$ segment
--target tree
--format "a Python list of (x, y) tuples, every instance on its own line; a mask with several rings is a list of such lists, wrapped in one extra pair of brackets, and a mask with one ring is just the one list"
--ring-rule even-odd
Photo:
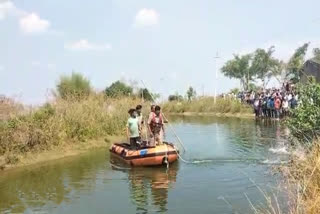
[(56, 87), (58, 93), (61, 98), (66, 99), (70, 98), (81, 99), (88, 96), (92, 90), (89, 80), (85, 78), (82, 74), (73, 72), (70, 76), (61, 76), (59, 81)]
[(133, 93), (133, 88), (120, 81), (113, 82), (110, 86), (105, 89), (105, 94), (110, 97), (114, 97), (129, 96)]
[(240, 89), (238, 88), (235, 88), (231, 89), (229, 93), (232, 94), (238, 95), (240, 91)]
[(303, 67), (303, 65), (305, 61), (306, 52), (307, 52), (309, 45), (309, 43), (305, 43), (305, 44), (298, 48), (297, 48), (295, 52), (289, 60), (286, 66), (286, 77), (291, 79), (294, 83), (297, 83), (300, 79), (300, 72)]
[(313, 51), (313, 55), (314, 55), (313, 59), (319, 62), (320, 62), (320, 48), (314, 48)]
[(178, 94), (177, 92), (175, 95), (171, 95), (168, 97), (168, 101), (171, 101), (169, 102), (174, 101), (182, 101), (183, 100), (183, 96)]
[(194, 88), (190, 86), (187, 92), (187, 97), (189, 102), (190, 101), (194, 98), (195, 98), (196, 95), (196, 91), (193, 89)]
[(250, 84), (249, 82), (248, 89), (250, 91), (257, 91), (261, 90), (261, 87), (260, 87), (255, 84), (251, 82)]
[(138, 90), (138, 96), (142, 98), (146, 101), (153, 101), (153, 99), (156, 99), (152, 93), (146, 88), (142, 88)]
[(254, 52), (254, 56), (253, 56), (251, 68), (254, 71), (252, 72), (257, 74), (257, 78), (262, 80), (263, 84), (263, 88), (265, 88), (273, 75), (275, 77), (281, 74), (281, 71), (282, 67), (280, 61), (272, 56), (275, 50), (274, 51), (274, 46), (271, 46), (267, 51), (263, 49), (258, 49)]
[(255, 78), (253, 77), (257, 74), (255, 70), (251, 68), (251, 58), (252, 58), (251, 54), (247, 54), (245, 55), (240, 56), (238, 55), (234, 55), (234, 59), (227, 61), (225, 65), (221, 68), (221, 72), (226, 76), (232, 78), (239, 79), (245, 90), (248, 90), (249, 82)]

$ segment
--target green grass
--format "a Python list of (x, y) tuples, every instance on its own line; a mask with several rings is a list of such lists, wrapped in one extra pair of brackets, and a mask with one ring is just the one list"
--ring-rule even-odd
[(228, 113), (235, 114), (240, 113), (247, 114), (251, 114), (253, 111), (251, 107), (247, 105), (241, 104), (238, 100), (226, 98), (217, 98), (216, 103), (214, 103), (214, 98), (212, 97), (201, 97), (203, 98), (198, 98), (192, 101), (177, 101), (167, 102), (163, 104), (163, 111), (169, 113), (183, 113), (187, 112), (198, 113), (219, 113), (224, 114)]

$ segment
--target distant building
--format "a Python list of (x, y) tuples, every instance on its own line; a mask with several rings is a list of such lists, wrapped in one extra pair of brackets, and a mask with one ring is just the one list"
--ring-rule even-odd
[(309, 82), (308, 81), (309, 78), (313, 78), (317, 81), (316, 82), (320, 83), (320, 61), (314, 59), (310, 59), (305, 62), (303, 68), (301, 72), (300, 81), (303, 83)]

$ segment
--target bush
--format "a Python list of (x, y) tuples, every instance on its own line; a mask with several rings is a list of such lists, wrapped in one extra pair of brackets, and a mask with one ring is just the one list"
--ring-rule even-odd
[(299, 106), (295, 109), (291, 110), (291, 116), (286, 122), (286, 123), (292, 134), (295, 137), (299, 140), (305, 142), (311, 142), (313, 139), (318, 137), (320, 132), (320, 84), (313, 82), (304, 85), (300, 85), (297, 90), (299, 94)]
[(105, 92), (106, 96), (115, 98), (117, 97), (130, 96), (133, 92), (133, 88), (120, 81), (117, 81), (113, 83), (112, 82), (111, 86), (107, 87), (105, 90)]
[(61, 76), (59, 83), (57, 85), (57, 90), (60, 97), (64, 99), (72, 98), (79, 99), (77, 100), (84, 98), (88, 96), (92, 90), (90, 83), (91, 82), (82, 75), (78, 73), (72, 73), (72, 75), (70, 76)]
[(178, 94), (174, 95), (170, 95), (169, 94), (168, 101), (172, 102), (173, 101), (183, 101), (183, 96)]
[(144, 97), (142, 98), (146, 101), (148, 101), (152, 102), (154, 97), (154, 95), (146, 88), (142, 88), (140, 89), (139, 89), (138, 93), (138, 97), (140, 98)]
[(88, 99), (76, 100), (58, 98), (54, 103), (46, 104), (38, 109), (24, 115), (19, 115), (8, 120), (4, 121), (0, 121), (0, 156), (4, 155), (10, 162), (17, 160), (13, 157), (19, 157), (19, 155), (28, 152), (47, 150), (55, 146), (84, 142), (91, 139), (102, 139), (109, 135), (121, 135), (125, 133), (125, 126), (128, 116), (127, 112), (129, 108), (135, 107), (139, 103), (136, 100), (127, 98), (121, 99), (105, 99), (105, 96), (101, 94), (96, 95), (92, 94), (86, 98)]
[(0, 121), (3, 120), (9, 119), (12, 116), (10, 115), (15, 115), (24, 111), (24, 109), (23, 105), (10, 98), (3, 96), (0, 95)]

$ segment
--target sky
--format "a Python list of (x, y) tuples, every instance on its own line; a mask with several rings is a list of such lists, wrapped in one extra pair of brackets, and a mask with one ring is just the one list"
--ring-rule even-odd
[[(267, 48), (275, 44), (275, 56), (286, 61), (297, 47), (308, 41), (312, 47), (320, 47), (320, 0), (258, 0), (198, 0), (90, 0), (0, 0), (0, 94), (13, 97), (27, 104), (39, 104), (45, 102), (50, 96), (61, 75), (67, 75), (75, 71), (83, 74), (89, 79), (96, 90), (102, 90), (116, 80), (134, 81), (142, 88), (142, 80), (149, 88), (165, 97), (176, 92), (184, 94), (189, 86), (193, 86), (199, 94), (213, 95), (215, 87), (219, 94), (240, 86), (239, 80), (225, 78), (218, 69), (236, 53), (243, 54), (253, 51), (257, 48)], [(214, 59), (218, 52), (219, 58)], [(217, 79), (215, 74), (218, 70)]]

